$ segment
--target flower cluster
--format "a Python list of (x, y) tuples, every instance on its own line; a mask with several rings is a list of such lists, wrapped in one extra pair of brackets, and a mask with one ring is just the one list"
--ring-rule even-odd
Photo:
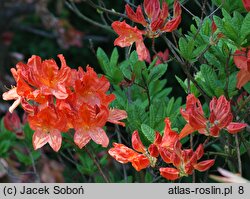
[(236, 133), (240, 131), (247, 126), (245, 123), (238, 123), (232, 122), (233, 118), (231, 111), (231, 107), (230, 102), (226, 100), (225, 96), (220, 96), (219, 99), (213, 98), (209, 104), (210, 110), (210, 115), (209, 119), (206, 118), (202, 109), (201, 102), (192, 94), (187, 95), (186, 109), (181, 109), (180, 111), (182, 115), (187, 122), (187, 123), (180, 133), (179, 135), (180, 139), (184, 138), (192, 132), (197, 131), (202, 134), (209, 136), (218, 137), (221, 129), (225, 129), (227, 131), (232, 134)]
[(173, 30), (177, 29), (177, 28), (181, 21), (181, 7), (178, 1), (175, 0), (174, 4), (173, 15), (172, 19), (168, 20), (169, 14), (168, 6), (165, 1), (162, 4), (162, 9), (160, 6), (160, 0), (144, 0), (143, 9), (139, 5), (134, 13), (133, 9), (127, 4), (126, 7), (126, 12), (129, 19), (136, 23), (141, 24), (144, 28), (144, 30), (139, 30), (136, 26), (132, 27), (125, 22), (116, 21), (112, 23), (112, 27), (119, 36), (113, 44), (122, 47), (126, 47), (131, 46), (134, 42), (136, 45), (136, 50), (138, 54), (139, 59), (142, 60), (150, 61), (150, 54), (143, 41), (143, 36), (150, 38), (155, 38), (159, 37), (162, 33), (175, 31)]
[(187, 123), (179, 134), (171, 129), (171, 123), (168, 117), (165, 120), (165, 127), (163, 137), (159, 132), (155, 132), (155, 140), (147, 149), (142, 143), (139, 136), (138, 131), (134, 131), (132, 137), (132, 144), (133, 150), (124, 145), (115, 143), (113, 145), (114, 147), (109, 150), (109, 154), (119, 162), (122, 163), (126, 163), (131, 162), (133, 167), (138, 171), (149, 166), (154, 167), (156, 166), (158, 156), (160, 156), (163, 161), (173, 167), (163, 167), (159, 168), (160, 174), (168, 180), (175, 180), (184, 176), (187, 176), (192, 174), (195, 169), (202, 172), (210, 168), (214, 163), (213, 159), (198, 162), (202, 157), (204, 153), (204, 149), (203, 144), (200, 144), (194, 152), (192, 149), (183, 149), (180, 140), (195, 131), (208, 136), (218, 137), (220, 129), (224, 129), (233, 134), (238, 132), (247, 126), (245, 124), (232, 122), (233, 117), (231, 110), (230, 102), (222, 95), (219, 99), (213, 98), (210, 103), (210, 115), (209, 120), (205, 118), (200, 101), (192, 94), (187, 95), (186, 109), (181, 108), (180, 113), (188, 123)]
[(108, 122), (123, 125), (126, 125), (118, 120), (126, 119), (127, 115), (125, 111), (116, 109), (109, 109), (109, 105), (116, 97), (112, 94), (106, 94), (110, 86), (110, 84), (104, 76), (99, 77), (89, 65), (85, 72), (80, 66), (78, 70), (72, 69), (67, 65), (63, 55), (58, 55), (61, 62), (61, 67), (59, 68), (53, 59), (42, 61), (40, 57), (33, 55), (26, 64), (22, 63), (18, 63), (15, 68), (10, 69), (17, 85), (3, 94), (3, 100), (16, 100), (9, 109), (10, 113), (20, 104), (27, 113), (30, 126), (34, 131), (33, 138), (33, 143), (34, 149), (42, 148), (48, 142), (55, 152), (60, 149), (62, 141), (62, 132), (67, 132), (70, 128), (75, 128), (74, 141), (79, 148), (84, 147), (91, 139), (98, 144), (107, 147), (109, 139), (102, 127)]
[(190, 149), (181, 150), (182, 145), (179, 140), (177, 132), (173, 131), (171, 128), (171, 123), (168, 117), (165, 120), (165, 127), (164, 132), (162, 137), (159, 132), (155, 132), (155, 139), (153, 143), (147, 149), (142, 143), (139, 136), (138, 131), (134, 131), (132, 137), (132, 146), (134, 150), (131, 149), (122, 144), (113, 143), (114, 147), (109, 150), (109, 154), (117, 160), (118, 162), (123, 163), (131, 162), (133, 167), (138, 171), (139, 171), (149, 166), (155, 167), (157, 159), (160, 155), (163, 161), (170, 165), (173, 165), (173, 167), (163, 167), (159, 168), (160, 174), (164, 177), (169, 180), (175, 180), (181, 177), (191, 175), (194, 169), (201, 171), (204, 171), (210, 168), (214, 164), (214, 160), (207, 160), (197, 163), (197, 161), (204, 155), (203, 144), (199, 145), (199, 146), (195, 152)]

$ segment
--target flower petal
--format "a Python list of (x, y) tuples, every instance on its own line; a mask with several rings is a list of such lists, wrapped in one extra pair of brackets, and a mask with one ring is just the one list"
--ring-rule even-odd
[(109, 111), (108, 122), (109, 122), (120, 125), (124, 127), (125, 125), (125, 123), (123, 122), (118, 121), (121, 120), (128, 118), (127, 117), (127, 112), (123, 110), (115, 109), (109, 109)]
[(133, 11), (131, 7), (127, 4), (126, 3), (125, 10), (126, 8), (126, 12), (128, 16), (128, 18), (129, 18), (133, 21), (137, 23), (139, 23), (143, 25), (144, 26), (148, 25), (147, 24), (147, 23), (144, 17), (141, 6), (138, 6), (135, 13), (134, 11)]
[(91, 138), (88, 133), (90, 133), (86, 130), (81, 128), (80, 129), (76, 129), (74, 136), (74, 141), (75, 143), (80, 149), (84, 147), (91, 139)]
[(226, 128), (227, 131), (232, 134), (236, 133), (240, 131), (248, 125), (244, 123), (239, 123), (231, 122)]
[(48, 143), (49, 139), (50, 139), (49, 134), (48, 132), (44, 132), (39, 129), (35, 131), (32, 138), (32, 142), (33, 144), (34, 150), (36, 150), (42, 147), (47, 143)]
[(200, 162), (197, 164), (193, 165), (195, 169), (202, 172), (207, 170), (212, 166), (214, 165), (215, 160), (211, 159), (213, 160), (207, 160)]
[(122, 144), (113, 143), (113, 145), (114, 147), (109, 150), (108, 153), (119, 162), (122, 163), (126, 163), (131, 161), (139, 154), (133, 150)]
[(167, 167), (165, 168), (161, 168), (159, 169), (160, 173), (160, 175), (169, 180), (175, 180), (179, 178), (179, 170), (178, 170), (174, 168), (171, 168)]
[(146, 148), (145, 147), (142, 143), (141, 139), (140, 139), (138, 131), (134, 131), (132, 135), (132, 145), (133, 149), (139, 152), (144, 153), (146, 152)]
[(109, 143), (109, 139), (106, 133), (103, 129), (99, 127), (97, 127), (89, 129), (89, 135), (94, 142), (98, 144), (100, 144), (104, 147), (107, 147)]
[(48, 142), (49, 144), (55, 152), (58, 152), (61, 146), (62, 142), (62, 136), (60, 131), (56, 129), (52, 130), (49, 133), (49, 138), (50, 138)]
[(140, 40), (141, 42), (143, 41), (143, 37), (142, 36), (143, 32), (138, 29), (136, 28), (138, 27), (132, 27), (125, 22), (126, 21), (120, 22), (121, 21), (116, 21), (112, 23), (112, 27), (114, 30), (119, 36), (114, 42), (114, 46), (115, 45), (122, 47), (126, 47), (130, 46), (135, 42)]
[(179, 135), (179, 139), (182, 139), (195, 131), (195, 130), (191, 125), (187, 123), (181, 131)]
[(147, 168), (150, 164), (150, 162), (146, 156), (142, 154), (137, 155), (134, 159), (133, 157), (133, 160), (131, 162), (133, 167), (138, 171), (143, 170), (141, 169)]

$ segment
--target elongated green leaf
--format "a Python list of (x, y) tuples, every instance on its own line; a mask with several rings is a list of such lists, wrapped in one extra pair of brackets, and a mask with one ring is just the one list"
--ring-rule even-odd
[(176, 78), (178, 82), (186, 93), (187, 93), (187, 85), (177, 76), (174, 77)]
[(148, 140), (149, 141), (152, 143), (154, 142), (155, 134), (155, 132), (152, 128), (145, 124), (142, 124), (141, 127), (142, 132)]
[(248, 13), (244, 19), (240, 30), (240, 33), (242, 40), (246, 39), (250, 34), (250, 12), (248, 12)]
[(97, 58), (100, 65), (105, 74), (107, 74), (110, 70), (109, 63), (109, 59), (105, 52), (99, 47), (97, 50)]
[(172, 113), (172, 111), (174, 107), (174, 97), (172, 97), (169, 101), (167, 105), (166, 114), (168, 116), (170, 116)]
[(159, 79), (164, 75), (167, 70), (168, 66), (167, 64), (159, 64), (150, 71), (149, 76), (148, 82), (150, 82), (155, 81)]
[(118, 62), (119, 56), (117, 48), (114, 48), (110, 58), (110, 67), (112, 68), (116, 67)]

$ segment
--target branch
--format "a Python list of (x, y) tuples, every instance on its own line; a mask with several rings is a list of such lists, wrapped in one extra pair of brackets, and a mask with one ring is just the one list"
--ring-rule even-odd
[(104, 25), (93, 20), (82, 14), (76, 6), (72, 1), (70, 3), (66, 1), (65, 3), (71, 11), (72, 11), (79, 17), (89, 23), (96, 26), (106, 30), (113, 33), (115, 32), (109, 27), (110, 26)]
[(95, 4), (93, 1), (89, 0), (82, 0), (82, 1), (87, 3), (88, 4), (92, 7), (96, 9), (100, 10), (109, 14), (110, 14), (121, 17), (126, 18), (128, 18), (127, 15), (117, 12), (116, 11), (112, 9), (112, 10), (107, 9), (101, 6)]

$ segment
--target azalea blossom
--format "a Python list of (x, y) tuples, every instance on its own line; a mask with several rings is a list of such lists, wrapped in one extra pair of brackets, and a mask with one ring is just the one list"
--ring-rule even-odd
[(108, 152), (109, 154), (119, 162), (124, 164), (125, 163), (131, 162), (133, 167), (138, 171), (139, 171), (146, 168), (146, 167), (150, 166), (154, 167), (157, 160), (156, 158), (152, 156), (148, 153), (146, 148), (142, 143), (141, 139), (140, 139), (138, 131), (134, 131), (132, 135), (132, 145), (133, 149), (129, 148), (123, 144), (113, 143), (113, 148), (111, 148)]
[(208, 170), (214, 164), (214, 160), (213, 159), (209, 160), (205, 160), (200, 162), (197, 161), (202, 157), (204, 153), (204, 149), (202, 144), (200, 144), (196, 150), (197, 151), (194, 151), (190, 149), (186, 149), (182, 150), (181, 147), (182, 146), (180, 142), (178, 140), (175, 144), (174, 149), (172, 153), (170, 158), (170, 162), (172, 163), (175, 168), (171, 167), (163, 167), (158, 170), (160, 170), (160, 174), (165, 178), (169, 180), (175, 180), (181, 177), (191, 175), (195, 169), (202, 172)]
[(246, 48), (244, 48), (240, 50), (236, 50), (234, 54), (234, 62), (235, 64), (240, 70), (237, 75), (237, 88), (239, 89), (243, 86), (248, 82), (250, 81), (250, 50)]
[(168, 162), (170, 155), (174, 149), (174, 145), (176, 141), (180, 141), (179, 140), (177, 132), (173, 131), (171, 128), (171, 123), (168, 117), (165, 120), (165, 126), (164, 131), (162, 137), (159, 132), (155, 131), (155, 136), (154, 143), (150, 144), (148, 148), (143, 145), (141, 139), (140, 139), (138, 131), (134, 131), (132, 135), (132, 145), (133, 149), (131, 149), (122, 144), (113, 143), (114, 147), (109, 150), (109, 154), (113, 157), (119, 162), (122, 163), (126, 163), (131, 162), (133, 167), (138, 171), (145, 168), (149, 166), (154, 167), (155, 167), (156, 161), (157, 161), (157, 157), (160, 155), (164, 161)]
[(103, 128), (107, 122), (125, 126), (125, 123), (120, 121), (128, 117), (125, 111), (109, 107), (110, 103), (115, 99), (115, 95), (111, 94), (107, 94), (110, 84), (106, 77), (102, 76), (98, 77), (95, 71), (88, 65), (85, 72), (80, 66), (78, 70), (69, 68), (62, 54), (58, 56), (61, 62), (61, 68), (59, 68), (53, 59), (43, 61), (39, 56), (34, 55), (29, 59), (27, 64), (19, 62), (16, 67), (11, 69), (12, 74), (18, 85), (3, 94), (3, 100), (16, 100), (8, 111), (12, 112), (20, 104), (27, 113), (30, 126), (34, 131), (33, 138), (33, 143), (34, 149), (38, 149), (42, 147), (47, 143), (51, 146), (54, 151), (58, 151), (61, 147), (62, 139), (61, 132), (67, 132), (71, 127), (75, 129), (74, 141), (79, 148), (84, 147), (91, 139), (106, 148), (110, 140)]
[(131, 46), (134, 42), (136, 45), (136, 50), (138, 54), (139, 59), (141, 60), (145, 60), (150, 61), (150, 57), (149, 52), (145, 45), (143, 41), (143, 36), (141, 35), (145, 34), (145, 32), (140, 30), (135, 26), (136, 27), (132, 27), (129, 25), (124, 21), (122, 22), (116, 21), (112, 23), (112, 27), (114, 30), (119, 36), (114, 42), (114, 46), (115, 45), (122, 47), (126, 47)]
[(179, 3), (180, 2), (175, 0), (174, 4), (174, 8), (173, 10), (174, 12), (172, 20), (168, 20), (169, 15), (168, 6), (165, 1), (162, 4), (162, 9), (160, 6), (160, 1), (158, 0), (144, 0), (144, 5), (143, 3), (146, 19), (144, 16), (141, 6), (138, 6), (136, 12), (134, 12), (132, 8), (127, 4), (125, 8), (126, 8), (126, 12), (129, 18), (133, 21), (137, 23), (139, 23), (145, 27), (145, 35), (150, 38), (155, 38), (159, 37), (162, 33), (167, 32), (171, 32), (175, 30), (177, 28), (181, 21), (181, 8)]
[(36, 114), (32, 115), (30, 114), (28, 117), (28, 121), (31, 128), (35, 131), (33, 135), (33, 146), (35, 150), (42, 147), (47, 143), (51, 146), (53, 150), (57, 152), (60, 148), (61, 147), (62, 139), (61, 132), (66, 131), (66, 125), (64, 116), (60, 114), (56, 111), (54, 107), (47, 106), (39, 110)]
[(121, 47), (126, 47), (131, 46), (134, 42), (136, 45), (136, 50), (140, 61), (141, 60), (145, 60), (150, 63), (150, 54), (143, 41), (143, 36), (150, 38), (156, 38), (165, 32), (172, 32), (177, 28), (181, 21), (181, 8), (178, 0), (174, 2), (174, 11), (173, 18), (169, 20), (168, 17), (169, 17), (168, 6), (164, 1), (161, 9), (159, 0), (144, 0), (144, 9), (139, 5), (135, 11), (127, 4), (125, 7), (128, 18), (137, 23), (141, 24), (144, 28), (144, 30), (140, 30), (136, 27), (138, 26), (132, 27), (124, 21), (122, 22), (116, 21), (112, 23), (112, 27), (119, 36), (114, 42), (114, 45), (117, 45)]
[(232, 134), (236, 133), (240, 131), (247, 126), (245, 123), (238, 123), (232, 122), (233, 118), (231, 111), (231, 107), (230, 102), (226, 100), (225, 96), (220, 96), (219, 99), (213, 98), (209, 105), (210, 109), (210, 115), (209, 119), (206, 118), (202, 109), (201, 102), (192, 94), (187, 95), (186, 109), (181, 108), (180, 112), (184, 118), (187, 122), (187, 123), (180, 133), (178, 138), (182, 139), (191, 133), (197, 131), (202, 134), (209, 136), (218, 137), (221, 129), (225, 129)]

